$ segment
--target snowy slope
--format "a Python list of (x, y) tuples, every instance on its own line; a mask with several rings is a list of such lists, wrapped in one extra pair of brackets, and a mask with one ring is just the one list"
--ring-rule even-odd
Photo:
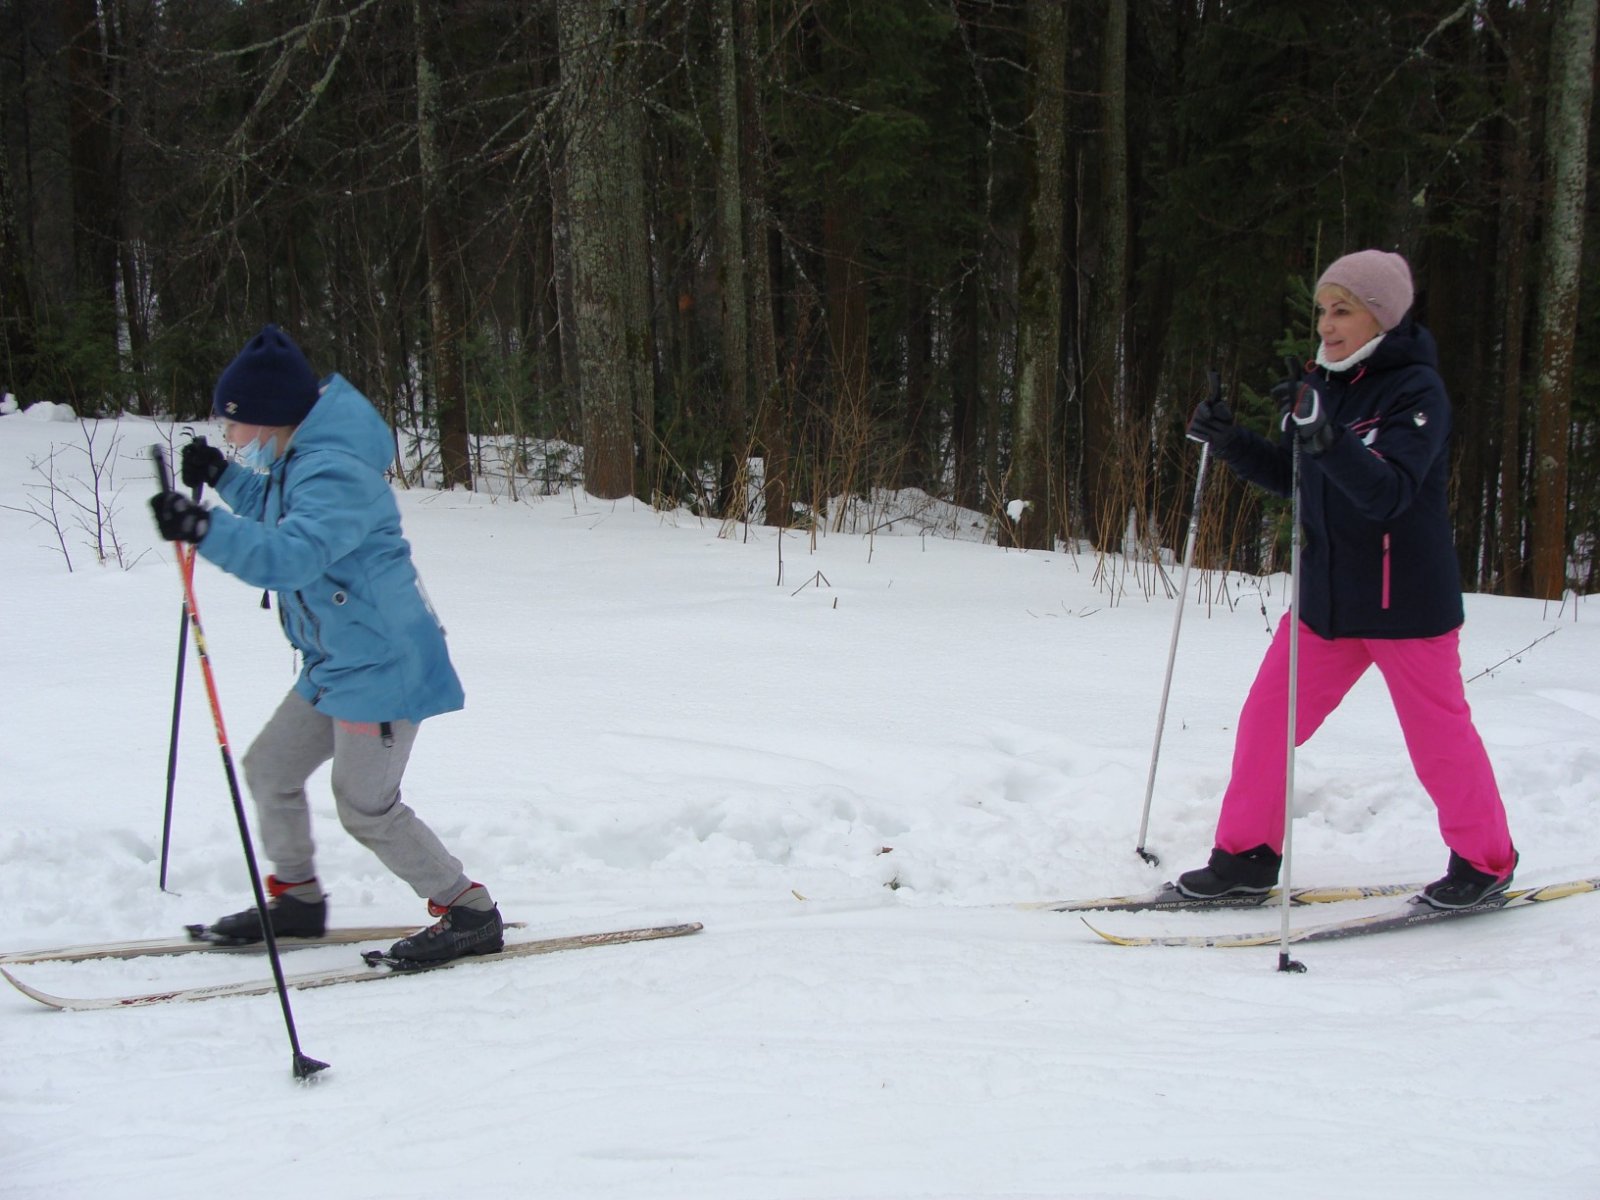
[[(937, 1197), (1600, 1197), (1600, 896), (1394, 936), (1302, 948), (1305, 976), (1276, 973), (1276, 951), (1123, 950), (1098, 943), (1073, 916), (1017, 910), (1014, 901), (1140, 891), (1205, 858), (1242, 695), (1287, 599), (1283, 580), (1229, 580), (1232, 604), (1191, 605), (1183, 629), (1148, 842), (1164, 863), (1150, 869), (1133, 854), (1175, 601), (1136, 583), (1112, 604), (1089, 555), (1018, 553), (901, 528), (819, 537), (718, 525), (571, 494), (528, 502), (409, 490), (401, 497), (408, 533), (468, 691), (468, 708), (424, 727), (405, 794), (532, 937), (698, 919), (699, 936), (292, 995), (303, 1048), (334, 1066), (310, 1087), (293, 1084), (282, 1016), (274, 997), (101, 1014), (49, 1012), (7, 988), (0, 997), (0, 1191), (8, 1200), (471, 1196), (723, 1200), (930, 1200)], [(9, 920), (0, 950), (160, 935), (242, 906), (249, 888), (198, 671), (187, 675), (169, 887), (156, 887), (181, 592), (176, 568), (147, 515), (147, 445), (169, 431), (140, 421), (86, 428), (39, 408), (0, 417), (0, 517), (5, 715), (0, 742), (0, 901)], [(1471, 596), (1463, 649), (1469, 698), (1504, 785), (1527, 884), (1600, 874), (1600, 630), (1593, 607)], [(1447, 857), (1375, 675), (1298, 756), (1296, 884), (1431, 879)], [(236, 758), (293, 680), (295, 664), (259, 594), (202, 564), (196, 587)], [(339, 924), (423, 922), (421, 904), (337, 827), (324, 775), (314, 782), (322, 874)], [(190, 958), (34, 966), (20, 973), (49, 991), (96, 996), (264, 974), (263, 960)], [(79, 523), (97, 455), (125, 568), (94, 563)], [(1274, 928), (1277, 913), (1103, 916), (1106, 927), (1147, 931)], [(287, 954), (289, 972), (352, 961), (349, 949)], [(56, 497), (73, 571), (39, 509)]]

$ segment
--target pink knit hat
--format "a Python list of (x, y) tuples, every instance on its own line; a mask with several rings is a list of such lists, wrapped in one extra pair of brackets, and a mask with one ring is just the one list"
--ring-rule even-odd
[(1394, 329), (1412, 305), (1414, 294), (1411, 271), (1402, 255), (1369, 248), (1339, 258), (1327, 268), (1317, 283), (1317, 292), (1330, 283), (1344, 287), (1373, 315), (1384, 332)]

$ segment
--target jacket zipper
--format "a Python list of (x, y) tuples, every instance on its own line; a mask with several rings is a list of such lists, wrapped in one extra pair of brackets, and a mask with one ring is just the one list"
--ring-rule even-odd
[(296, 591), (294, 595), (302, 616), (302, 624), (311, 635), (310, 639), (322, 660), (326, 660), (329, 656), (321, 638), (320, 624), (304, 597), (302, 592)]
[(1391, 534), (1385, 531), (1382, 541), (1381, 609), (1386, 610), (1390, 609), (1391, 595)]

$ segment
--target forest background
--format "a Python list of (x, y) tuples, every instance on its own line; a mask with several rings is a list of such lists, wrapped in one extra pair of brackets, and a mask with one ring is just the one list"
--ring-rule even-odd
[[(1331, 0), (1315, 4), (1204, 0), (0, 0), (0, 391), (70, 403), (82, 415), (204, 415), (217, 372), (263, 322), (284, 324), (320, 371), (341, 370), (394, 423), (402, 484), (588, 489), (739, 521), (838, 528), (850, 498), (913, 489), (989, 516), (1003, 544), (1159, 555), (1188, 521), (1202, 456), (1183, 429), (1214, 368), (1241, 418), (1266, 433), (1284, 358), (1314, 351), (1311, 285), (1328, 261), (1368, 245), (1404, 252), (1419, 280), (1418, 315), (1435, 332), (1456, 414), (1454, 498), (1463, 581), (1472, 590), (1553, 597), (1600, 582), (1600, 337), (1579, 328), (1599, 289), (1591, 135), (1597, 0)], [(1198, 561), (1245, 572), (1284, 569), (1287, 510), (1216, 472), (1207, 486)]]

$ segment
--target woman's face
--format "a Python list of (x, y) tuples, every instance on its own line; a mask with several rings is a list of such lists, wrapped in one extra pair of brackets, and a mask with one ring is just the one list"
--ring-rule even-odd
[(1327, 289), (1317, 292), (1318, 332), (1323, 344), (1323, 357), (1330, 362), (1342, 361), (1381, 333), (1382, 328), (1371, 312), (1342, 293)]

